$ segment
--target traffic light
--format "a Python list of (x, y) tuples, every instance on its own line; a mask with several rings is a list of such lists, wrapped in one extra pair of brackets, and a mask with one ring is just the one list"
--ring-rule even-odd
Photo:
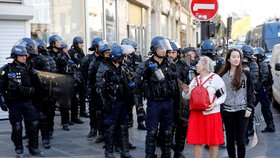
[(209, 26), (209, 37), (214, 37), (216, 33), (215, 24), (214, 23), (210, 23)]
[(227, 37), (230, 38), (231, 37), (232, 25), (232, 17), (228, 17), (227, 20)]

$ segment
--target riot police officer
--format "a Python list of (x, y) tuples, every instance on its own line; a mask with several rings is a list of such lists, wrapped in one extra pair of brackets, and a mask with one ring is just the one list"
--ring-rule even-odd
[(50, 55), (47, 49), (46, 43), (43, 40), (40, 39), (36, 40), (37, 44), (36, 42), (38, 52), (39, 54), (43, 55), (49, 64), (50, 68), (49, 72), (56, 72), (56, 64), (54, 60)]
[[(184, 158), (183, 152), (184, 148), (187, 130), (188, 120), (189, 113), (188, 106), (185, 101), (183, 101), (179, 92), (176, 95), (177, 98), (174, 101), (174, 120), (174, 124), (172, 132), (172, 135), (175, 135), (175, 144), (173, 145), (174, 153), (174, 158)], [(170, 39), (170, 43), (173, 51), (169, 51), (167, 52), (167, 56), (172, 59), (175, 63), (177, 67), (178, 71), (178, 77), (180, 86), (183, 84), (187, 84), (187, 86), (190, 82), (188, 76), (189, 69), (189, 65), (183, 60), (180, 59), (181, 49), (180, 45), (175, 41), (171, 40)]]
[[(84, 51), (83, 53), (84, 42), (82, 37), (78, 36), (77, 36), (73, 38), (73, 43), (70, 50), (68, 52), (71, 58), (74, 62), (78, 68), (80, 68), (80, 67), (82, 60), (85, 56)], [(77, 74), (78, 73), (80, 77), (80, 82), (77, 82), (78, 84), (75, 88), (79, 96), (78, 100), (75, 102), (79, 102), (80, 108), (80, 117), (83, 117), (88, 118), (89, 116), (86, 111), (85, 97), (85, 93), (84, 84), (85, 80), (82, 75), (80, 70), (81, 69), (77, 69), (75, 73)]]
[(260, 87), (256, 94), (256, 98), (255, 107), (260, 101), (261, 105), (261, 111), (263, 115), (267, 126), (262, 132), (275, 132), (275, 127), (272, 114), (270, 107), (270, 103), (271, 104), (269, 99), (268, 96), (269, 87), (271, 87), (273, 83), (271, 72), (268, 64), (265, 60), (266, 58), (264, 50), (260, 47), (258, 47), (254, 49), (254, 55), (256, 58), (257, 63), (259, 67), (259, 79)]
[(96, 130), (98, 131), (98, 136), (96, 140), (94, 141), (97, 143), (104, 141), (104, 128), (102, 123), (104, 118), (103, 113), (103, 104), (99, 94), (95, 91), (96, 87), (96, 74), (100, 64), (102, 63), (106, 64), (111, 49), (107, 43), (107, 42), (100, 38), (94, 38), (92, 44), (93, 42), (93, 47), (95, 48), (97, 56), (94, 57), (89, 66), (88, 77), (88, 88), (87, 86), (90, 103), (89, 101), (90, 105), (89, 104), (90, 112), (90, 120), (91, 130), (89, 134), (95, 134)]
[[(49, 96), (45, 95), (43, 101), (44, 99), (43, 104), (49, 107), (46, 113), (47, 124), (49, 132), (49, 137), (52, 137), (54, 129), (54, 124), (55, 108), (55, 103), (56, 103), (54, 99), (53, 99)], [(39, 39), (37, 41), (36, 39), (37, 45), (38, 53), (44, 56), (47, 61), (49, 64), (50, 68), (49, 72), (56, 72), (56, 64), (54, 60), (50, 55), (47, 49), (46, 43), (43, 40)]]
[(177, 76), (178, 78), (177, 69), (175, 63), (170, 59), (166, 57), (166, 51), (172, 50), (169, 41), (165, 38), (161, 36), (157, 36), (152, 39), (151, 44), (150, 50), (153, 55), (147, 60), (141, 63), (138, 67), (136, 71), (134, 79), (137, 87), (135, 91), (135, 102), (138, 113), (138, 116), (140, 113), (143, 117), (145, 116), (143, 106), (143, 97), (147, 99), (147, 112), (146, 125), (147, 129), (146, 142), (146, 158), (151, 158), (156, 157), (155, 152), (156, 147), (155, 142), (157, 135), (158, 131), (162, 131), (162, 143), (161, 147), (162, 151), (162, 157), (167, 158), (171, 157), (171, 153), (170, 149), (171, 143), (171, 134), (173, 119), (173, 99), (176, 95), (178, 91)]
[(197, 64), (199, 57), (196, 52), (196, 49), (193, 47), (186, 47), (188, 48), (184, 48), (182, 51), (181, 55), (181, 59), (185, 61), (191, 66), (195, 66)]
[[(127, 67), (132, 74), (134, 74), (136, 71), (137, 66), (142, 62), (141, 56), (140, 55), (136, 55), (137, 45), (137, 43), (129, 38), (125, 38), (121, 40), (121, 45), (129, 45), (133, 47), (134, 49), (134, 51), (127, 54), (125, 62), (126, 67)], [(133, 99), (129, 99), (129, 104), (131, 105), (128, 112), (129, 122), (128, 120), (128, 124), (131, 128), (133, 125), (133, 107), (135, 103), (134, 104), (134, 99), (132, 98)], [(142, 130), (146, 130), (145, 123), (144, 125), (144, 120), (139, 117), (137, 117), (138, 129)]]
[(82, 37), (78, 36), (77, 36), (73, 38), (73, 43), (70, 50), (69, 49), (69, 54), (71, 58), (77, 66), (79, 69), (76, 70), (79, 71), (75, 73), (79, 73), (81, 77), (80, 79), (81, 83), (80, 82), (76, 88), (78, 92), (79, 96), (80, 113), (80, 117), (83, 117), (88, 118), (89, 116), (86, 111), (85, 98), (85, 90), (84, 86), (86, 79), (84, 79), (81, 73), (80, 68), (82, 60), (85, 56), (84, 51), (83, 53), (84, 42)]
[[(56, 35), (52, 35), (49, 39), (49, 48), (48, 46), (50, 56), (55, 60), (56, 64), (56, 69), (58, 73), (66, 74), (68, 66), (69, 64), (67, 63), (70, 58), (70, 57), (65, 54), (67, 53), (63, 53), (62, 50), (62, 39), (60, 36)], [(61, 120), (62, 128), (63, 130), (67, 131), (71, 130), (69, 128), (69, 105), (60, 105)], [(70, 63), (74, 63), (72, 62), (70, 61)]]
[[(47, 114), (49, 110), (49, 108), (48, 104), (44, 104), (44, 101), (45, 95), (42, 90), (37, 90), (37, 91), (32, 99), (32, 102), (34, 106), (38, 112), (39, 116), (39, 129), (41, 133), (42, 139), (43, 144), (44, 148), (49, 149), (50, 147), (50, 142), (48, 124)], [(27, 50), (27, 55), (28, 53), (26, 64), (31, 67), (37, 70), (46, 71), (50, 71), (50, 66), (47, 60), (43, 55), (39, 54), (35, 50), (36, 40), (35, 43), (32, 39), (28, 38), (22, 38), (19, 42), (20, 45), (24, 46)]]
[(113, 151), (115, 127), (118, 125), (120, 128), (120, 134), (119, 136), (121, 152), (121, 158), (131, 158), (133, 157), (129, 154), (128, 141), (127, 114), (127, 110), (128, 106), (126, 100), (129, 95), (129, 85), (127, 76), (124, 74), (126, 74), (122, 68), (122, 65), (124, 56), (122, 52), (122, 47), (118, 46), (113, 47), (109, 56), (109, 60), (108, 64), (101, 63), (98, 69), (96, 76), (96, 90), (100, 95), (102, 99), (104, 112), (104, 119), (103, 123), (106, 130), (105, 135), (105, 158), (114, 158)]
[[(259, 69), (258, 65), (254, 60), (253, 56), (254, 52), (252, 47), (249, 45), (243, 45), (241, 48), (241, 49), (243, 53), (243, 62), (242, 60), (243, 68), (248, 71), (249, 71), (251, 76), (253, 87), (254, 92), (251, 93), (257, 94), (255, 93), (258, 92), (260, 87), (259, 80)], [(248, 126), (247, 127), (247, 131), (245, 137), (245, 144), (248, 144), (249, 142), (248, 136), (253, 135), (254, 133), (253, 125), (254, 123), (254, 108), (252, 108), (252, 113), (249, 118)], [(253, 96), (255, 96), (254, 94)], [(254, 99), (256, 99), (255, 97)]]
[(95, 81), (96, 76), (93, 76), (91, 80), (93, 79), (94, 81), (89, 81), (88, 77), (89, 69), (90, 64), (95, 62), (97, 57), (99, 56), (99, 42), (103, 41), (103, 39), (101, 38), (94, 38), (92, 41), (91, 46), (88, 50), (93, 53), (88, 53), (82, 60), (80, 70), (82, 73), (83, 78), (85, 78), (86, 79), (85, 84), (86, 93), (86, 97), (89, 103), (90, 126), (90, 131), (87, 136), (89, 138), (95, 137), (97, 135), (96, 110), (96, 106), (94, 106), (94, 97), (97, 95), (94, 95), (95, 91)]
[(38, 114), (36, 110), (32, 104), (31, 100), (36, 90), (38, 90), (40, 83), (37, 75), (35, 71), (31, 68), (26, 65), (27, 50), (24, 47), (19, 45), (16, 45), (12, 48), (10, 58), (14, 59), (12, 63), (7, 64), (1, 68), (0, 83), (0, 96), (1, 100), (0, 103), (2, 110), (7, 111), (6, 106), (9, 110), (9, 119), (12, 126), (12, 131), (11, 138), (13, 142), (15, 147), (16, 157), (23, 157), (22, 129), (22, 119), (24, 118), (27, 134), (29, 141), (29, 146), (28, 146), (30, 154), (37, 156), (43, 157), (45, 154), (38, 149), (38, 134), (39, 130), (38, 126), (39, 122), (39, 118)]
[(215, 62), (214, 65), (214, 72), (217, 73), (221, 68), (224, 64), (224, 58), (220, 56), (216, 53), (215, 45), (213, 41), (209, 39), (208, 39), (204, 41), (203, 42), (201, 45), (201, 54), (210, 57), (208, 58), (212, 58), (210, 59)]

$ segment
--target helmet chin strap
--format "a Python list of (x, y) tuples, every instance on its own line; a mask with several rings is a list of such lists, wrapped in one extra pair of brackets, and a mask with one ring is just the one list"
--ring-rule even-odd
[(178, 55), (177, 57), (172, 60), (175, 62), (179, 59)]
[(166, 56), (160, 56), (155, 52), (154, 51), (154, 55), (158, 57), (159, 58), (164, 58)]

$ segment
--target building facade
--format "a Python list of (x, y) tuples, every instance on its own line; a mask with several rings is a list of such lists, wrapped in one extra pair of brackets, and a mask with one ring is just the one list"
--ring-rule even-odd
[(48, 38), (54, 34), (59, 34), (71, 47), (73, 36), (82, 36), (86, 42), (85, 52), (90, 45), (93, 38), (98, 37), (104, 38), (107, 42), (118, 43), (124, 38), (128, 37), (138, 42), (138, 49), (142, 56), (146, 57), (149, 51), (151, 39), (155, 36), (159, 35), (176, 40), (180, 43), (182, 48), (190, 46), (196, 46), (197, 41), (196, 28), (195, 24), (193, 23), (194, 19), (191, 15), (189, 8), (189, 0), (0, 0), (0, 67), (9, 61), (4, 59), (10, 54), (11, 47), (22, 37), (30, 37), (34, 39), (44, 39), (48, 44)]

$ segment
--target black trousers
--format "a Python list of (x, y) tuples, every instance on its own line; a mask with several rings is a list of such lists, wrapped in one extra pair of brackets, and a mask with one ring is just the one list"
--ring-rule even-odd
[(236, 142), (237, 140), (237, 152), (238, 158), (245, 158), (246, 149), (245, 146), (245, 133), (247, 128), (248, 122), (248, 118), (246, 118), (244, 117), (245, 113), (245, 110), (242, 110), (234, 112), (222, 111), (222, 116), (224, 123), (226, 131), (227, 151), (230, 158), (236, 158), (235, 140)]

